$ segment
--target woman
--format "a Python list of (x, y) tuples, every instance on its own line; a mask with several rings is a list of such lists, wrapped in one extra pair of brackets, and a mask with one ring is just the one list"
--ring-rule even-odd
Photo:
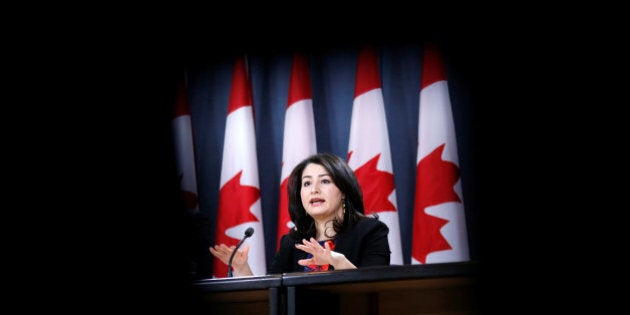
[[(360, 186), (353, 171), (341, 157), (329, 153), (320, 153), (308, 157), (294, 168), (288, 179), (289, 209), (290, 217), (296, 226), (281, 238), (279, 251), (275, 255), (272, 265), (268, 270), (268, 274), (303, 271), (354, 269), (360, 267), (389, 265), (391, 253), (388, 242), (388, 227), (376, 217), (364, 216), (363, 198)], [(249, 246), (245, 245), (233, 258), (232, 265), (235, 276), (249, 276), (253, 275), (247, 261)], [(210, 248), (212, 254), (227, 264), (235, 246), (228, 247), (224, 243)]]

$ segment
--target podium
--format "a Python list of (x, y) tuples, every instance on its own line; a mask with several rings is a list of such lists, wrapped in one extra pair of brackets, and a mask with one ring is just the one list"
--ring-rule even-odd
[(280, 301), (281, 275), (268, 275), (270, 276), (248, 277), (222, 278), (198, 280), (192, 283), (194, 297), (197, 301), (197, 305), (205, 311), (210, 311), (210, 314), (265, 314), (276, 315), (285, 314), (284, 310), (279, 310), (280, 306), (285, 304)]
[(341, 270), (288, 273), (268, 276), (212, 279), (200, 280), (192, 283), (198, 296), (213, 314), (263, 314), (281, 315), (322, 314), (322, 310), (326, 315), (341, 314), (480, 314), (477, 292), (479, 288), (479, 267), (477, 262), (462, 262), (419, 265), (406, 265), (362, 268), (353, 270)]

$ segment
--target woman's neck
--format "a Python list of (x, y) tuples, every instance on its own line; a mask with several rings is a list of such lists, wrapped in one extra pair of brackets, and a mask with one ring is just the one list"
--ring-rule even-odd
[(326, 240), (333, 238), (336, 234), (336, 233), (334, 229), (333, 220), (329, 219), (325, 221), (315, 221), (315, 225), (317, 230), (317, 234), (316, 237), (317, 241), (321, 241)]

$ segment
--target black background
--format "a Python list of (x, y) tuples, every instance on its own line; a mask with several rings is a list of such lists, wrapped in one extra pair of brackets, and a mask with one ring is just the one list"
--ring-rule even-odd
[[(185, 311), (194, 309), (198, 301), (192, 300), (188, 286), (187, 241), (188, 224), (178, 192), (170, 128), (175, 83), (182, 68), (202, 55), (220, 58), (235, 52), (305, 46), (329, 47), (352, 41), (400, 42), (411, 38), (439, 38), (457, 50), (462, 71), (475, 76), (471, 86), (476, 138), (474, 151), (480, 258), (484, 293), (479, 296), (485, 313), (518, 309), (542, 310), (542, 304), (559, 302), (560, 292), (566, 292), (566, 280), (571, 278), (564, 264), (583, 258), (573, 252), (578, 242), (556, 225), (570, 209), (557, 188), (559, 179), (575, 170), (561, 164), (579, 137), (557, 119), (557, 113), (573, 108), (573, 101), (549, 92), (572, 74), (549, 60), (564, 57), (554, 40), (515, 26), (508, 16), (484, 21), (445, 13), (429, 16), (429, 10), (404, 13), (394, 24), (348, 13), (330, 16), (313, 14), (300, 20), (299, 26), (287, 27), (295, 18), (241, 16), (232, 12), (214, 10), (203, 18), (183, 18), (175, 13), (155, 16), (146, 11), (81, 29), (90, 16), (60, 28), (39, 29), (44, 35), (38, 47), (48, 47), (48, 53), (29, 57), (34, 66), (20, 71), (33, 81), (20, 81), (25, 89), (19, 96), (26, 100), (37, 97), (37, 114), (28, 113), (29, 123), (45, 126), (31, 137), (33, 164), (42, 168), (28, 186), (39, 194), (21, 199), (36, 212), (26, 211), (28, 225), (34, 212), (41, 220), (35, 229), (47, 231), (33, 243), (23, 248), (37, 258), (24, 258), (31, 300), (48, 298), (63, 309), (159, 311), (170, 307)], [(556, 303), (561, 310), (571, 306), (567, 303)], [(541, 176), (546, 170), (553, 169), (553, 176)], [(219, 15), (230, 19), (227, 23)]]

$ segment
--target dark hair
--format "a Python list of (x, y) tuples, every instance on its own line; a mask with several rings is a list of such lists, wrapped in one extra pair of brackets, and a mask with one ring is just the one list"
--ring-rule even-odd
[(344, 202), (346, 210), (342, 222), (336, 216), (333, 220), (333, 225), (334, 231), (338, 234), (347, 228), (353, 226), (364, 217), (364, 206), (361, 188), (357, 179), (353, 171), (341, 157), (330, 153), (319, 153), (308, 157), (301, 162), (294, 168), (289, 176), (287, 185), (289, 204), (289, 211), (290, 217), (295, 225), (291, 232), (295, 240), (299, 240), (316, 236), (316, 229), (313, 218), (308, 215), (302, 203), (301, 196), (302, 176), (303, 172), (307, 165), (312, 164), (318, 164), (325, 168), (334, 183), (345, 196)]

